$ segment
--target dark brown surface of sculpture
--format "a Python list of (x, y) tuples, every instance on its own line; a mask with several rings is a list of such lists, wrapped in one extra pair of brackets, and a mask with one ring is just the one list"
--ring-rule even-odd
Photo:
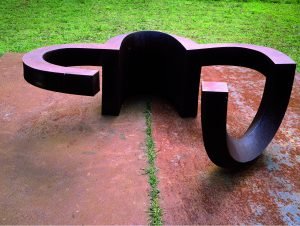
[[(201, 67), (212, 65), (230, 65), (247, 67), (261, 72), (267, 78), (261, 104), (253, 121), (244, 135), (238, 139), (230, 137), (226, 131), (227, 100), (228, 94), (226, 84), (210, 83), (202, 83), (202, 92), (201, 115), (203, 139), (206, 150), (211, 160), (217, 165), (227, 168), (246, 166), (257, 158), (271, 141), (279, 127), (285, 113), (289, 100), (292, 88), (296, 65), (289, 57), (278, 51), (270, 48), (244, 44), (210, 44), (202, 45), (184, 38), (153, 31), (142, 31), (112, 38), (104, 44), (75, 44), (46, 47), (31, 52), (24, 56), (24, 77), (30, 83), (38, 87), (55, 91), (83, 95), (95, 95), (99, 90), (99, 71), (68, 67), (66, 66), (87, 65), (102, 66), (102, 115), (118, 115), (124, 100), (128, 95), (145, 94), (157, 94), (168, 99), (175, 107), (181, 117), (193, 117), (197, 116), (199, 88)], [(222, 87), (220, 91), (218, 87)]]

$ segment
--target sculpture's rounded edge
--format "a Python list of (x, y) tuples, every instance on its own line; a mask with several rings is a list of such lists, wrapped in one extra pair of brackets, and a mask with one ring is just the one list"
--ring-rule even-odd
[[(220, 54), (226, 55), (229, 54), (241, 55), (244, 51), (247, 54), (251, 53), (255, 55), (257, 56), (255, 57), (262, 57), (266, 59), (264, 61), (268, 60), (271, 65), (276, 64), (274, 65), (284, 64), (291, 65), (296, 64), (290, 57), (278, 50), (268, 47), (249, 44), (231, 43), (224, 43), (220, 44), (199, 44), (194, 47), (196, 48), (192, 48), (189, 50), (194, 51), (207, 51), (207, 55), (211, 52), (215, 52), (215, 57), (216, 57)], [(205, 61), (206, 65), (211, 65), (215, 64), (208, 59), (208, 61)], [(232, 59), (232, 60), (236, 65), (238, 63), (238, 59)], [(229, 61), (227, 65), (231, 64), (230, 63), (230, 58), (226, 59)], [(234, 58), (234, 55), (230, 56)], [(242, 62), (240, 66), (243, 66)]]
[(65, 49), (69, 49), (73, 47), (76, 47), (76, 45), (72, 45), (69, 44), (65, 45), (57, 45), (40, 48), (34, 50), (25, 54), (22, 59), (24, 65), (25, 65), (33, 70), (37, 70), (41, 71), (66, 74), (80, 74), (88, 76), (92, 76), (96, 74), (98, 72), (95, 70), (86, 69), (78, 68), (66, 67), (54, 64), (51, 63), (45, 60), (45, 55), (46, 55), (55, 51), (60, 51)]
[(24, 77), (26, 81), (33, 85), (41, 88), (58, 92), (92, 96), (99, 92), (100, 88), (99, 74), (98, 70), (70, 67), (67, 66), (84, 65), (93, 65), (100, 66), (105, 53), (117, 51), (108, 45), (98, 44), (64, 44), (62, 45), (56, 45), (40, 48), (32, 51), (24, 55), (23, 58)]

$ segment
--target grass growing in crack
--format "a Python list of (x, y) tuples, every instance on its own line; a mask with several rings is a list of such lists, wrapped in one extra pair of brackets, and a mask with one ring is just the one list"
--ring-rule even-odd
[(150, 188), (150, 204), (149, 213), (150, 217), (149, 221), (150, 225), (162, 225), (162, 210), (159, 205), (159, 200), (158, 179), (156, 173), (157, 173), (157, 169), (155, 165), (156, 157), (155, 145), (153, 140), (152, 133), (152, 124), (151, 109), (151, 105), (150, 101), (147, 101), (146, 109), (145, 113), (146, 123), (147, 128), (146, 129), (146, 139), (147, 153), (148, 163), (149, 165), (147, 170), (146, 171), (149, 177), (148, 182), (149, 180)]

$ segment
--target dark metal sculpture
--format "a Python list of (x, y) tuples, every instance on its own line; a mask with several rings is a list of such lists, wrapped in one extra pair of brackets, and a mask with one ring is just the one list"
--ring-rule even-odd
[(226, 129), (227, 105), (228, 92), (226, 83), (210, 82), (202, 82), (201, 115), (204, 145), (211, 160), (219, 166), (229, 168), (246, 165), (254, 161), (263, 151), (271, 141), (280, 125), (288, 104), (292, 88), (296, 64), (289, 57), (274, 49), (258, 46), (242, 44), (198, 44), (188, 39), (155, 31), (143, 31), (114, 37), (104, 44), (71, 44), (46, 47), (35, 50), (23, 56), (24, 74), (26, 81), (41, 88), (66, 93), (93, 96), (99, 91), (99, 71), (70, 67), (77, 65), (91, 65), (102, 66), (102, 115), (118, 115), (123, 101), (128, 95), (144, 93), (158, 94), (169, 99), (182, 117), (195, 117), (197, 114), (199, 87), (201, 67), (211, 65), (231, 65), (247, 67), (257, 70), (266, 76), (266, 81), (263, 96), (257, 113), (253, 121), (244, 135), (238, 139), (233, 138), (228, 135)]

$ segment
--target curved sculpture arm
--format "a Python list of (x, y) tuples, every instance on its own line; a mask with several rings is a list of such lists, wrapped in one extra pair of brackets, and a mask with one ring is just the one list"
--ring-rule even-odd
[(99, 74), (97, 70), (84, 69), (80, 68), (68, 67), (69, 66), (92, 65), (101, 66), (103, 62), (103, 58), (110, 53), (115, 53), (116, 49), (113, 45), (91, 44), (68, 44), (64, 45), (59, 45), (40, 48), (26, 54), (23, 58), (24, 76), (25, 80), (31, 84), (44, 89), (60, 92), (82, 95), (94, 96), (100, 89)]
[(283, 53), (277, 50), (270, 48), (266, 47), (247, 44), (203, 44), (201, 45), (197, 44), (193, 48), (188, 50), (189, 53), (194, 62), (200, 66), (223, 65), (241, 66), (249, 68), (256, 70), (260, 72), (266, 76), (270, 73), (271, 68), (275, 65), (295, 65), (295, 62), (289, 57)]
[[(219, 166), (228, 168), (246, 165), (256, 159), (264, 150), (271, 141), (278, 129), (284, 116), (289, 100), (292, 88), (295, 71), (295, 63), (285, 55), (278, 51), (262, 47), (263, 51), (259, 51), (260, 47), (253, 48), (249, 50), (251, 46), (247, 45), (248, 48), (240, 47), (222, 47), (223, 54), (227, 53), (227, 57), (223, 61), (218, 58), (218, 64), (225, 65), (229, 65), (244, 66), (255, 69), (263, 73), (266, 77), (266, 81), (263, 96), (257, 113), (253, 121), (244, 135), (238, 139), (232, 137), (227, 134), (226, 128), (227, 108), (228, 92), (226, 83), (212, 82), (202, 82), (201, 111), (202, 130), (204, 143), (207, 152), (211, 160)], [(243, 52), (249, 52), (246, 56)], [(205, 63), (210, 64), (209, 59)]]
[[(231, 57), (242, 57), (242, 55), (249, 55), (252, 51), (257, 57), (260, 55), (267, 58), (274, 64), (296, 64), (293, 60), (285, 54), (275, 49), (267, 47), (254, 45), (250, 44), (230, 43), (214, 44), (196, 44), (192, 45), (192, 42), (187, 48), (187, 50), (192, 52), (195, 51), (199, 51), (203, 52), (204, 49), (208, 51), (204, 54), (208, 57), (213, 55), (216, 57), (213, 59), (207, 59), (206, 62), (208, 64), (216, 64), (217, 60), (224, 61), (225, 59), (219, 59), (222, 55), (226, 55), (228, 57), (227, 59), (229, 62), (233, 59), (230, 60)], [(236, 65), (237, 62), (237, 58), (233, 60)], [(239, 62), (245, 60), (240, 58)]]

